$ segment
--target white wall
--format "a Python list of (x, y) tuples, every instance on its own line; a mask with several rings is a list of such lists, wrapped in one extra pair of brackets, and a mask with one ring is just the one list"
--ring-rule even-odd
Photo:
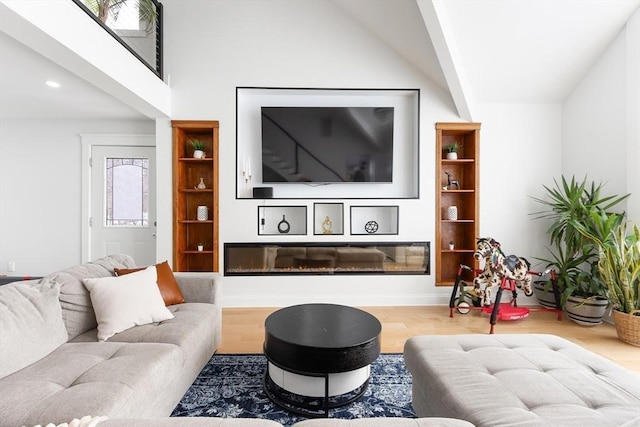
[(563, 123), (561, 156), (562, 160), (562, 173), (567, 176), (575, 175), (579, 180), (586, 176), (589, 181), (604, 182), (604, 194), (633, 194), (624, 206), (631, 220), (640, 225), (640, 117), (640, 10), (636, 12), (625, 27), (563, 103)]
[(554, 104), (482, 104), (477, 106), (477, 114), (482, 124), (480, 145), (481, 149), (480, 160), (481, 169), (480, 187), (481, 201), (480, 205), (481, 233), (483, 237), (492, 237), (499, 241), (506, 253), (520, 255), (528, 259), (535, 270), (543, 270), (544, 266), (533, 258), (538, 257), (546, 258), (548, 254), (545, 248), (549, 240), (545, 233), (548, 224), (540, 220), (534, 220), (532, 214), (541, 210), (542, 206), (535, 202), (532, 197), (542, 198), (544, 194), (543, 184), (548, 184), (560, 173), (561, 159), (558, 152), (561, 145), (561, 106)]
[[(256, 235), (257, 201), (235, 199), (235, 95), (237, 86), (340, 88), (420, 88), (420, 198), (416, 200), (393, 199), (356, 201), (363, 204), (396, 204), (400, 206), (400, 235), (376, 237), (381, 240), (434, 240), (434, 163), (435, 121), (459, 121), (450, 96), (330, 3), (324, 0), (251, 2), (226, 1), (194, 2), (187, 8), (180, 0), (165, 0), (165, 68), (172, 85), (172, 119), (220, 120), (220, 250), (224, 242), (264, 241)], [(1, 122), (0, 132), (0, 271), (4, 271), (8, 260), (16, 261), (18, 274), (44, 274), (80, 262), (80, 133), (156, 133), (158, 170), (158, 260), (172, 259), (171, 144), (170, 120), (158, 119), (156, 123), (70, 122)], [(588, 150), (578, 143), (571, 126), (563, 124), (563, 116), (578, 124), (592, 119), (581, 104), (597, 102), (595, 91), (618, 75), (607, 70), (602, 81), (585, 82), (585, 100), (570, 98), (565, 105), (478, 105), (478, 121), (482, 122), (481, 141), (481, 233), (501, 241), (505, 251), (527, 257), (544, 256), (544, 225), (531, 220), (530, 214), (536, 207), (529, 197), (542, 195), (541, 185), (570, 168), (561, 156), (577, 155), (589, 162), (600, 157), (594, 146), (602, 143), (598, 137), (589, 139)], [(435, 288), (433, 276), (385, 276), (225, 277), (224, 295), (226, 306), (277, 306), (306, 301), (329, 301), (359, 305), (446, 304), (451, 288)], [(639, 28), (635, 17), (634, 33), (626, 32), (625, 56), (635, 55), (629, 41)], [(620, 63), (620, 48), (611, 47), (614, 64), (630, 69), (630, 63)], [(620, 165), (608, 166), (596, 163), (597, 169), (616, 176)], [(627, 152), (639, 149), (626, 132)], [(305, 241), (324, 240), (322, 236), (307, 235)], [(562, 150), (563, 127), (569, 146)], [(300, 201), (277, 200), (278, 204), (300, 204)], [(338, 239), (355, 240), (364, 237), (344, 235)], [(612, 101), (634, 103), (619, 96)], [(292, 235), (280, 241), (300, 241)], [(315, 200), (307, 200), (309, 213)], [(582, 155), (583, 151), (593, 151), (593, 156)], [(631, 127), (630, 120), (620, 126)]]
[[(420, 120), (420, 200), (345, 200), (345, 218), (348, 222), (349, 204), (391, 204), (400, 206), (400, 235), (365, 237), (371, 240), (414, 241), (434, 241), (435, 137), (434, 123), (440, 121), (459, 121), (449, 95), (344, 14), (329, 1), (291, 2), (287, 1), (251, 2), (251, 6), (230, 0), (198, 3), (199, 8), (183, 8), (178, 1), (165, 1), (165, 69), (171, 76), (174, 119), (220, 119), (220, 206), (221, 242), (284, 241), (326, 241), (324, 236), (257, 237), (256, 231), (257, 200), (235, 200), (235, 87), (242, 86), (320, 88), (417, 88), (421, 91)], [(481, 151), (481, 228), (486, 235), (503, 236), (505, 250), (527, 255), (531, 252), (531, 239), (539, 237), (541, 226), (532, 226), (528, 215), (531, 209), (530, 195), (539, 189), (540, 172), (534, 156), (543, 161), (560, 141), (560, 112), (558, 106), (530, 106), (490, 105), (482, 112)], [(445, 304), (452, 288), (435, 288), (433, 274), (428, 276), (386, 276), (224, 277), (225, 305), (276, 306), (308, 301), (328, 301), (360, 305)], [(309, 213), (313, 212), (313, 200), (272, 200), (270, 204), (307, 204)], [(348, 232), (343, 236), (331, 236), (334, 241), (359, 240), (364, 236), (349, 236)], [(182, 22), (190, 22), (191, 32), (180, 31), (180, 38), (170, 36), (182, 28)], [(559, 171), (559, 161), (547, 164), (541, 169)], [(508, 207), (502, 202), (505, 195), (509, 201)]]
[[(456, 119), (451, 99), (442, 89), (418, 73), (384, 44), (356, 24), (330, 2), (322, 1), (291, 2), (287, 1), (251, 2), (251, 8), (242, 2), (222, 1), (198, 3), (199, 8), (184, 8), (178, 1), (165, 1), (165, 70), (171, 75), (173, 119), (220, 119), (220, 242), (270, 241), (274, 236), (259, 238), (256, 233), (257, 201), (235, 199), (236, 132), (235, 125), (236, 86), (323, 88), (417, 88), (421, 90), (421, 160), (426, 167), (421, 168), (420, 191), (422, 200), (358, 200), (362, 204), (400, 204), (400, 236), (378, 236), (369, 239), (421, 241), (434, 239), (433, 175), (435, 131), (434, 121)], [(224, 293), (226, 305), (280, 305), (309, 300), (364, 304), (425, 303), (449, 294), (450, 289), (435, 289), (432, 276), (365, 276), (338, 276), (331, 278), (319, 276), (293, 277), (275, 276), (271, 277), (225, 277)], [(323, 239), (310, 233), (306, 236), (277, 237), (278, 241), (309, 241)], [(307, 204), (309, 213), (313, 213), (313, 200), (273, 200), (273, 204)], [(184, 22), (189, 22), (193, 32), (179, 31)], [(363, 237), (346, 235), (334, 240), (357, 240)], [(178, 31), (181, 37), (170, 37)]]
[(9, 261), (16, 262), (16, 275), (43, 275), (81, 262), (81, 150), (80, 133), (107, 133), (154, 134), (153, 122), (123, 121), (56, 121), (4, 120), (0, 123), (0, 240), (0, 271), (5, 272)]

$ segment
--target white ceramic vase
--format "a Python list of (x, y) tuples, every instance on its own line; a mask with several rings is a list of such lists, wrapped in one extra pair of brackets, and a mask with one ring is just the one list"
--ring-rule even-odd
[(208, 220), (208, 207), (206, 206), (198, 206), (197, 209), (197, 220), (200, 221), (204, 221)]
[(457, 206), (449, 206), (447, 209), (447, 219), (450, 220), (456, 220), (458, 219), (458, 215)]

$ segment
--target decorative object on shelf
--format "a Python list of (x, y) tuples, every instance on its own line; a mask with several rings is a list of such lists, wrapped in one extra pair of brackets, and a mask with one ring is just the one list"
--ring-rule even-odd
[(366, 223), (364, 228), (367, 233), (372, 234), (377, 232), (379, 227), (377, 222), (372, 220)]
[(199, 182), (196, 188), (199, 189), (205, 189), (207, 188), (205, 183), (203, 177), (201, 177)]
[(252, 175), (251, 160), (244, 155), (242, 159), (242, 163), (240, 166), (240, 178), (242, 186), (242, 191), (243, 197), (252, 198), (252, 189), (251, 185), (252, 179)]
[(202, 252), (204, 249), (204, 245), (201, 243), (200, 242), (197, 246), (197, 251)]
[(268, 199), (273, 198), (273, 187), (253, 187), (253, 198), (256, 199)]
[(198, 206), (197, 209), (197, 220), (200, 221), (204, 221), (208, 220), (208, 207), (206, 206)]
[(455, 248), (455, 244), (453, 240), (452, 239), (449, 243), (449, 250), (454, 250)]
[(447, 159), (454, 160), (458, 159), (457, 152), (460, 148), (461, 144), (456, 141), (453, 142), (446, 146), (447, 156), (446, 154)]
[(278, 230), (281, 234), (285, 234), (289, 232), (290, 230), (290, 224), (286, 219), (285, 215), (284, 214), (282, 219), (278, 224)]
[(457, 220), (458, 218), (458, 213), (457, 206), (449, 206), (447, 209), (447, 219), (450, 220)]
[(329, 216), (325, 216), (325, 218), (322, 224), (323, 234), (332, 234), (332, 222)]
[(205, 144), (201, 141), (198, 139), (192, 139), (191, 138), (190, 143), (194, 150), (193, 155), (194, 158), (199, 159), (204, 159), (205, 157), (205, 151), (204, 153)]
[(452, 190), (454, 185), (458, 191), (460, 189), (459, 180), (454, 178), (452, 174), (448, 172), (444, 171), (447, 176), (447, 186), (444, 188), (447, 190)]

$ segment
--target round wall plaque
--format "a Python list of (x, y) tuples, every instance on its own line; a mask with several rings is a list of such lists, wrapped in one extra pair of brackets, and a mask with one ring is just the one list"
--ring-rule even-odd
[(372, 220), (373, 221), (368, 221), (365, 225), (365, 231), (370, 234), (377, 232), (379, 227), (377, 222)]

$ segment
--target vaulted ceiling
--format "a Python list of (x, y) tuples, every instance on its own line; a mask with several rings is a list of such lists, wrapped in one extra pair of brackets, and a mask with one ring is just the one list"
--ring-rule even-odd
[[(640, 0), (354, 0), (327, 0), (332, 2), (351, 18), (393, 49), (409, 63), (451, 93), (461, 116), (466, 119), (474, 104), (490, 102), (519, 103), (561, 103), (613, 40), (640, 4)], [(0, 117), (63, 119), (110, 118), (121, 119), (144, 118), (142, 114), (3, 33), (2, 19), (0, 15)], [(64, 85), (64, 92), (44, 91), (41, 82), (54, 74)]]

